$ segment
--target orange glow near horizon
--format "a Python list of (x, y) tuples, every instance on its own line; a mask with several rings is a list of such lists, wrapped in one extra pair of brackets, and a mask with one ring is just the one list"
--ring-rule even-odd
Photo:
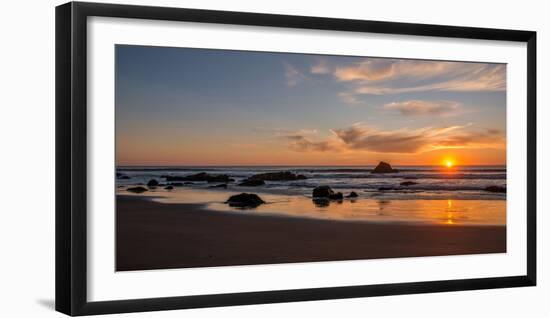
[(456, 159), (454, 157), (450, 156), (447, 156), (442, 159), (442, 165), (449, 169), (454, 167), (456, 164)]

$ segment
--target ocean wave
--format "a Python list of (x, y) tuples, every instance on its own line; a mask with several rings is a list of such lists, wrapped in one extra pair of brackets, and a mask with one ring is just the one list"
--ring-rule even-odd
[(392, 179), (396, 178), (405, 179), (489, 179), (502, 180), (506, 179), (507, 175), (500, 173), (490, 173), (492, 174), (476, 173), (465, 174), (457, 173), (435, 173), (406, 173), (384, 174), (345, 174), (341, 173), (335, 174), (315, 174), (305, 175), (311, 178), (324, 179), (384, 179), (388, 178)]

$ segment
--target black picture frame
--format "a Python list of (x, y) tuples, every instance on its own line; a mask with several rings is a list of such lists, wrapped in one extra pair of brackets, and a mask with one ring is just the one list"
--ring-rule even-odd
[[(69, 315), (86, 315), (254, 304), (375, 296), (411, 294), (526, 286), (536, 286), (536, 32), (512, 30), (388, 22), (235, 12), (159, 7), (70, 2), (56, 7), (56, 278), (56, 310)], [(526, 42), (527, 48), (527, 211), (527, 273), (523, 276), (450, 280), (340, 287), (302, 289), (141, 299), (88, 302), (87, 297), (87, 194), (87, 90), (87, 18), (92, 16), (244, 25), (360, 32), (405, 35)]]

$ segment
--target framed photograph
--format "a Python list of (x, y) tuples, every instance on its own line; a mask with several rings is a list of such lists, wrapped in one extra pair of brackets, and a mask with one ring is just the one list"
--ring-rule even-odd
[(536, 285), (536, 32), (526, 31), (186, 9), (72, 2), (56, 7), (56, 309), (68, 316), (420, 293), (527, 286)]

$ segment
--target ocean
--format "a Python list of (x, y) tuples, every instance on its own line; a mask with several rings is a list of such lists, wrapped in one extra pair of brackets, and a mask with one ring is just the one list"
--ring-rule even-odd
[[(308, 179), (292, 181), (267, 181), (265, 186), (245, 188), (251, 189), (255, 192), (288, 195), (311, 196), (313, 188), (320, 185), (328, 185), (335, 191), (339, 191), (345, 194), (354, 191), (362, 197), (371, 197), (395, 200), (442, 199), (467, 200), (506, 200), (506, 194), (486, 191), (486, 187), (493, 186), (506, 187), (506, 166), (457, 166), (450, 168), (439, 166), (393, 166), (400, 172), (385, 174), (375, 174), (371, 173), (374, 166), (351, 167), (327, 166), (249, 166), (161, 167), (129, 167), (119, 166), (116, 171), (129, 177), (129, 179), (117, 179), (117, 186), (123, 186), (145, 184), (151, 179), (155, 179), (161, 183), (165, 182), (161, 175), (184, 176), (201, 172), (212, 174), (225, 174), (236, 180), (230, 186), (239, 182), (255, 174), (268, 172), (287, 171), (305, 175)], [(194, 188), (205, 188), (212, 184), (198, 182), (187, 187)], [(416, 183), (412, 185), (401, 185), (407, 181)], [(234, 186), (235, 190), (246, 187)]]

